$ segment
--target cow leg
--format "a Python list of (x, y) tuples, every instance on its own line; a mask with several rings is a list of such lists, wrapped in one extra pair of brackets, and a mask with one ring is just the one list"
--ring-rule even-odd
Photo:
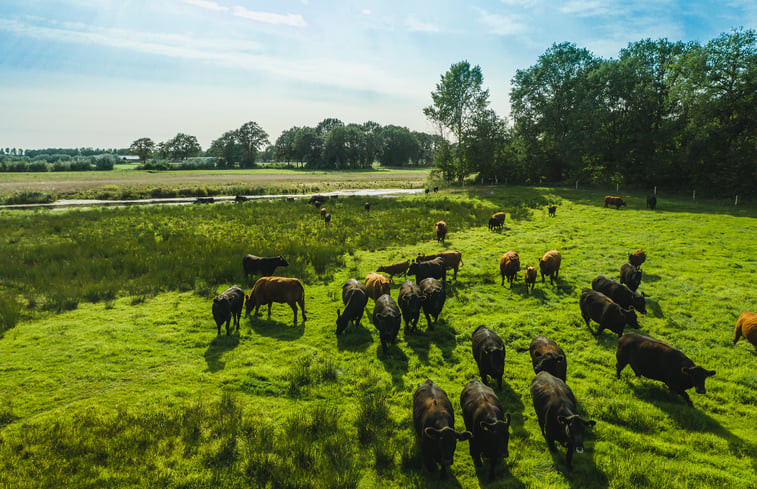
[(307, 320), (305, 311), (304, 298), (301, 299), (300, 298), (297, 302), (302, 310), (303, 322)]
[(496, 380), (497, 380), (498, 390), (500, 390), (501, 392), (502, 386), (502, 375), (498, 376)]
[(425, 313), (425, 314), (427, 321), (427, 329), (429, 330), (433, 330), (433, 325), (431, 321), (430, 315), (429, 313)]
[(495, 469), (496, 459), (492, 458), (490, 461), (489, 481), (493, 481), (495, 479), (495, 475), (496, 471)]
[(572, 463), (573, 453), (575, 449), (572, 444), (569, 443), (567, 447), (567, 451), (566, 458), (567, 467), (569, 470), (572, 469)]
[(268, 303), (268, 319), (270, 319), (271, 315), (271, 313), (272, 303)]
[(505, 286), (504, 285), (505, 276), (503, 272), (501, 275), (502, 277), (501, 286)]
[(230, 333), (229, 334), (229, 329), (230, 323), (232, 318), (231, 317), (226, 321), (225, 326), (227, 337)]
[(294, 324), (296, 327), (297, 323), (297, 307), (296, 303), (289, 303), (290, 306), (293, 311), (294, 315)]
[(544, 274), (543, 272), (540, 272), (541, 274), (542, 283), (545, 283), (545, 279)]
[(455, 267), (454, 268), (454, 273), (453, 280), (456, 280), (457, 276), (458, 268), (457, 266)]
[(622, 358), (620, 355), (616, 355), (617, 362), (616, 367), (616, 375), (618, 379), (620, 379), (622, 370), (623, 370), (628, 363), (628, 362), (626, 358)]
[(693, 403), (690, 398), (686, 391), (682, 389), (675, 390), (671, 389), (672, 391), (673, 392), (679, 394), (686, 402), (689, 406), (693, 407)]
[(476, 467), (480, 467), (482, 464), (480, 449), (478, 443), (474, 443), (472, 439), (469, 444), (470, 454)]

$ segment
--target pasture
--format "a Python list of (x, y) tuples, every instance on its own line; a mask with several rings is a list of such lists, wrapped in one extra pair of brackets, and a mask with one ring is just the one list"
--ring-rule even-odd
[[(628, 208), (605, 208), (600, 192), (518, 187), (476, 188), (394, 199), (337, 199), (324, 204), (334, 218), (327, 228), (315, 208), (302, 202), (270, 201), (195, 206), (20, 212), (0, 212), (0, 487), (260, 487), (283, 488), (431, 487), (540, 488), (747, 488), (757, 486), (757, 352), (748, 342), (731, 343), (734, 324), (742, 309), (755, 310), (754, 283), (757, 276), (753, 230), (757, 228), (757, 210), (658, 196), (657, 211), (644, 209), (644, 195), (624, 195)], [(458, 443), (454, 464), (446, 481), (426, 472), (416, 445), (411, 421), (412, 392), (429, 376), (446, 391), (455, 409), (455, 429), (464, 430), (459, 400), (463, 385), (478, 372), (471, 353), (471, 332), (482, 323), (500, 334), (507, 348), (503, 386), (495, 391), (512, 418), (509, 459), (498, 464), (496, 481), (488, 482), (488, 466), (474, 468), (466, 442)], [(640, 291), (646, 292), (648, 315), (639, 317), (641, 333), (668, 342), (717, 375), (707, 380), (707, 394), (691, 393), (693, 409), (659, 382), (635, 378), (629, 368), (615, 379), (615, 334), (606, 331), (595, 339), (580, 317), (577, 297), (598, 273), (615, 278), (628, 253), (641, 247), (647, 254)], [(457, 281), (448, 283), (446, 304), (435, 329), (429, 332), (422, 317), (416, 334), (401, 334), (385, 355), (370, 319), (371, 300), (361, 324), (335, 337), (336, 309), (342, 307), (341, 284), (384, 265), (445, 249), (461, 250), (463, 258)], [(598, 422), (587, 434), (585, 452), (574, 456), (572, 472), (566, 469), (564, 448), (551, 455), (539, 429), (528, 389), (534, 374), (528, 353), (515, 353), (539, 333), (556, 340), (568, 357), (567, 377), (583, 417)], [(262, 256), (285, 255), (290, 265), (276, 272), (303, 280), (308, 321), (293, 325), (291, 308), (274, 303), (272, 317), (243, 317), (239, 334), (217, 336), (211, 313), (212, 298), (234, 283), (249, 291), (240, 262), (246, 252)], [(499, 257), (507, 250), (518, 250), (523, 270), (552, 248), (563, 254), (558, 283), (537, 282), (534, 292), (527, 295), (521, 272), (512, 287), (500, 286)], [(486, 220), (494, 211), (508, 212), (502, 231), (489, 231)], [(443, 218), (450, 228), (444, 246), (436, 242), (432, 224)], [(404, 277), (394, 277), (391, 294), (395, 299)], [(548, 204), (557, 204), (556, 217), (547, 217)]]

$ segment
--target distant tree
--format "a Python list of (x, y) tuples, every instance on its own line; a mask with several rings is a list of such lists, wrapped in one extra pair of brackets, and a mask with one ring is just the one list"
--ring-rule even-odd
[(261, 162), (270, 162), (274, 161), (275, 147), (270, 144), (264, 148), (258, 155), (257, 159)]
[(235, 163), (236, 162), (241, 160), (241, 149), (237, 141), (236, 131), (231, 130), (226, 132), (220, 137), (212, 142), (208, 152), (208, 154), (218, 159), (216, 166), (220, 167), (233, 168)]
[(284, 161), (288, 162), (298, 160), (295, 142), (297, 134), (302, 128), (295, 126), (282, 132), (280, 136), (277, 139), (274, 145), (274, 156), (277, 161)]
[(317, 168), (323, 166), (323, 152), (324, 140), (318, 134), (315, 128), (305, 127), (299, 130), (295, 136), (295, 156), (297, 160), (305, 162), (308, 167)]
[(259, 149), (264, 145), (270, 144), (267, 133), (255, 122), (251, 121), (244, 124), (236, 131), (237, 141), (241, 147), (242, 157), (242, 166), (247, 168), (255, 166), (256, 156)]
[(195, 136), (188, 135), (183, 133), (178, 133), (176, 136), (165, 143), (164, 149), (167, 153), (169, 158), (176, 160), (183, 160), (189, 157), (198, 155), (201, 151), (201, 147), (198, 142)]
[(384, 144), (382, 150), (380, 158), (382, 165), (393, 166), (403, 166), (416, 159), (420, 149), (419, 143), (408, 128), (391, 125), (383, 127), (381, 133)]
[(330, 167), (338, 169), (345, 168), (356, 168), (360, 166), (360, 162), (365, 160), (364, 151), (364, 141), (365, 137), (360, 127), (354, 124), (347, 126), (336, 126), (331, 129), (326, 136), (324, 143), (324, 148), (323, 152), (325, 161)]
[(344, 126), (344, 123), (340, 120), (336, 118), (326, 118), (317, 125), (315, 129), (318, 134), (322, 137), (325, 137), (333, 128), (337, 127)]
[(155, 148), (155, 144), (150, 138), (144, 137), (136, 140), (132, 143), (129, 149), (130, 153), (138, 156), (143, 165), (149, 157), (151, 157)]
[(367, 121), (361, 125), (361, 128), (365, 137), (365, 148), (364, 152), (365, 158), (364, 166), (368, 167), (372, 165), (374, 161), (380, 158), (383, 147), (382, 127), (379, 123), (372, 121)]

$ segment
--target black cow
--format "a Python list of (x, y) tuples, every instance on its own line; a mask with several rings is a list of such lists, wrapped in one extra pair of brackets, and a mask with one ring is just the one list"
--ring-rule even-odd
[(251, 275), (271, 276), (277, 267), (282, 266), (288, 266), (288, 262), (281, 255), (277, 257), (260, 257), (249, 254), (243, 258), (243, 269), (247, 278)]
[(440, 472), (441, 477), (445, 477), (447, 467), (452, 466), (457, 441), (471, 440), (472, 435), (469, 431), (457, 432), (454, 428), (454, 412), (450, 401), (443, 389), (428, 379), (417, 388), (413, 397), (413, 423), (416, 434), (420, 440), (420, 446), (424, 462), (429, 472), (434, 472), (437, 464), (441, 467)]
[(624, 309), (602, 293), (584, 287), (581, 294), (579, 303), (582, 316), (588, 328), (592, 319), (599, 324), (597, 331), (591, 333), (595, 336), (599, 335), (604, 329), (608, 329), (616, 333), (620, 337), (623, 333), (624, 327), (627, 323), (630, 327), (639, 328), (635, 311), (630, 308)]
[(557, 216), (556, 215), (556, 212), (557, 206), (548, 206), (548, 216), (553, 217)]
[(375, 302), (375, 306), (373, 312), (373, 322), (379, 333), (381, 343), (383, 352), (386, 353), (388, 349), (387, 344), (395, 342), (401, 323), (401, 316), (399, 308), (397, 304), (389, 294), (382, 294)]
[(325, 225), (328, 226), (331, 220), (331, 215), (330, 213), (326, 213), (323, 217), (324, 219)]
[(481, 325), (474, 330), (471, 340), (472, 346), (473, 356), (478, 366), (479, 373), (483, 382), (487, 381), (487, 374), (497, 381), (498, 389), (502, 389), (502, 378), (504, 370), (505, 350), (503, 341), (496, 333), (485, 326)]
[(215, 199), (212, 197), (198, 197), (195, 201), (194, 203), (199, 204), (207, 204), (214, 203)]
[(246, 196), (242, 195), (236, 195), (235, 198), (235, 202), (239, 203), (241, 202), (245, 202), (249, 199)]
[(495, 465), (498, 460), (509, 456), (508, 446), (509, 438), (510, 414), (505, 414), (500, 402), (492, 389), (474, 378), (463, 389), (460, 399), (466, 430), (473, 434), (470, 442), (470, 453), (476, 467), (482, 465), (481, 454), (490, 460), (490, 470), (489, 477), (492, 481), (495, 476)]
[(328, 196), (320, 195), (315, 195), (310, 197), (308, 201), (308, 203), (313, 205), (317, 207), (320, 207), (324, 202), (328, 200)]
[(427, 187), (425, 190), (425, 194), (428, 195), (430, 191)]
[(531, 342), (528, 350), (532, 361), (532, 364), (535, 374), (545, 370), (561, 380), (566, 381), (567, 365), (566, 357), (562, 349), (552, 340), (541, 335), (534, 338)]
[(438, 192), (439, 189), (438, 186), (435, 186), (433, 189), (434, 192)]
[(555, 440), (567, 448), (566, 459), (568, 469), (572, 468), (573, 451), (580, 453), (584, 452), (583, 439), (586, 428), (594, 426), (596, 422), (592, 420), (586, 420), (576, 415), (576, 400), (570, 388), (560, 379), (545, 371), (540, 371), (531, 382), (530, 391), (534, 407), (542, 433), (551, 452), (556, 451)]
[(370, 211), (370, 206), (372, 205), (368, 202), (365, 202), (364, 204), (364, 208), (366, 211)]
[(226, 334), (230, 335), (230, 324), (233, 318), (237, 331), (239, 331), (239, 323), (244, 302), (244, 292), (238, 286), (234, 285), (226, 290), (215, 298), (213, 302), (212, 309), (213, 316), (217, 325), (218, 334), (220, 335), (221, 331), (221, 325), (225, 322)]
[(416, 276), (416, 283), (420, 284), (425, 279), (430, 277), (439, 280), (446, 281), (446, 266), (445, 261), (442, 257), (438, 257), (431, 260), (411, 263), (408, 268), (407, 274)]
[[(423, 311), (427, 320), (427, 326), (430, 330), (435, 325), (446, 301), (446, 294), (444, 288), (443, 283), (434, 278), (426, 278), (418, 284), (426, 298), (422, 304)], [(431, 315), (434, 319), (433, 325), (431, 321)]]
[(642, 274), (641, 270), (636, 268), (635, 266), (630, 263), (626, 263), (621, 266), (620, 273), (620, 283), (627, 285), (630, 290), (635, 291), (637, 290), (641, 282)]
[(344, 307), (344, 312), (342, 313), (337, 309), (336, 332), (337, 336), (344, 331), (351, 321), (358, 325), (363, 315), (368, 299), (368, 294), (366, 285), (354, 279), (350, 279), (342, 285), (342, 296)]
[(647, 208), (654, 210), (656, 206), (657, 201), (656, 196), (652, 195), (649, 195), (646, 202)]
[(488, 223), (488, 228), (489, 230), (500, 229), (503, 227), (504, 221), (501, 220), (493, 217), (490, 217)]
[(401, 286), (398, 297), (398, 302), (405, 324), (406, 330), (411, 329), (416, 329), (420, 314), (423, 302), (426, 297), (421, 288), (410, 280), (406, 280)]
[(645, 299), (645, 294), (637, 295), (627, 286), (609, 278), (603, 275), (598, 275), (592, 282), (592, 289), (602, 293), (624, 308), (628, 308), (632, 307), (643, 314), (646, 314)]
[(706, 394), (705, 379), (717, 373), (697, 365), (680, 351), (660, 341), (633, 333), (627, 333), (618, 340), (616, 355), (616, 374), (619, 379), (621, 372), (626, 365), (630, 364), (636, 376), (642, 376), (665, 383), (672, 392), (681, 396), (689, 405), (694, 406), (685, 390), (694, 387), (697, 393)]

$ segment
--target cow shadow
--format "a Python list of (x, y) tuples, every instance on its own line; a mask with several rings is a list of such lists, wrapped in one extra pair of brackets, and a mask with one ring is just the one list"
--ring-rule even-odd
[(385, 354), (382, 347), (379, 343), (377, 346), (376, 355), (383, 365), (385, 369), (391, 376), (392, 382), (396, 389), (405, 389), (403, 376), (408, 371), (409, 359), (402, 349), (395, 344), (389, 344)]
[(530, 436), (529, 432), (525, 430), (525, 420), (524, 413), (525, 407), (519, 394), (511, 387), (509, 382), (503, 380), (502, 388), (498, 390), (494, 388), (496, 384), (490, 385), (495, 391), (506, 412), (510, 414), (511, 418), (511, 431), (512, 435), (522, 439), (526, 439)]
[(666, 317), (665, 316), (662, 309), (657, 301), (653, 299), (647, 297), (645, 302), (648, 313), (647, 315), (653, 317), (662, 318)]
[(490, 464), (488, 460), (483, 457), (483, 464), (479, 467), (474, 467), (476, 475), (478, 479), (478, 484), (480, 488), (488, 488), (525, 489), (527, 486), (512, 473), (506, 459), (497, 462), (495, 466), (495, 476), (494, 480), (489, 480)]
[(240, 339), (238, 330), (233, 334), (228, 336), (224, 334), (216, 336), (211, 342), (205, 352), (204, 355), (208, 370), (212, 373), (216, 372), (225, 368), (225, 362), (221, 360), (223, 354), (234, 349), (239, 345)]
[(428, 334), (428, 331), (422, 331), (420, 328), (420, 320), (419, 323), (419, 327), (410, 333), (405, 329), (404, 336), (405, 341), (421, 363), (426, 364), (430, 363), (428, 357), (431, 340)]
[(369, 329), (363, 326), (362, 322), (357, 325), (350, 325), (341, 334), (337, 336), (337, 346), (339, 350), (344, 350), (356, 352), (359, 351), (365, 351), (373, 341), (373, 338)]
[(433, 328), (426, 331), (430, 341), (437, 345), (442, 352), (443, 357), (446, 361), (450, 361), (454, 360), (454, 351), (457, 345), (456, 340), (456, 331), (448, 323), (445, 318), (439, 318)]
[(303, 336), (305, 327), (305, 321), (300, 321), (299, 325), (293, 326), (287, 322), (283, 322), (251, 316), (247, 320), (251, 329), (259, 335), (285, 341), (293, 341)]
[(599, 469), (594, 460), (594, 451), (596, 436), (593, 429), (585, 431), (585, 441), (592, 443), (582, 454), (574, 453), (572, 462), (573, 468), (569, 469), (566, 462), (566, 449), (558, 445), (557, 451), (550, 452), (555, 470), (562, 475), (571, 488), (582, 489), (587, 487), (600, 488), (605, 488), (609, 487), (609, 480), (606, 474)]
[(657, 282), (661, 280), (660, 276), (655, 274), (651, 274), (642, 271), (642, 283), (645, 282), (651, 282), (649, 283)]

